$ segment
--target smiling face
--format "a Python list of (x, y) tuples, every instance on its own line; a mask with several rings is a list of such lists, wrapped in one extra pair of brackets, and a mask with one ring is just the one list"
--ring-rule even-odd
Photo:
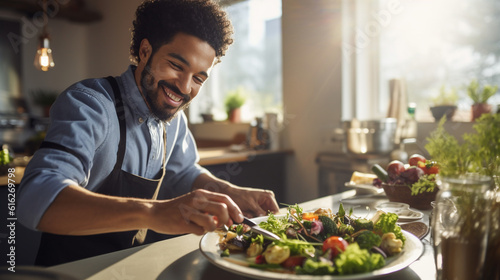
[(215, 61), (215, 50), (206, 42), (194, 36), (183, 33), (179, 33), (173, 37), (171, 42), (163, 45), (153, 53), (152, 48), (147, 39), (142, 40), (140, 51), (140, 61), (135, 72), (135, 80), (151, 112), (162, 121), (169, 121), (175, 117), (177, 113), (188, 107), (189, 103), (197, 95), (203, 84), (206, 81)]

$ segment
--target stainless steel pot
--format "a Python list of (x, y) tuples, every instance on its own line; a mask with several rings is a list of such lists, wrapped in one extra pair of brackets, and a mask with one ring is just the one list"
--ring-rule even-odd
[(344, 121), (343, 124), (345, 148), (348, 152), (359, 155), (364, 155), (375, 154), (379, 155), (391, 153), (396, 147), (396, 141), (395, 141), (397, 126), (397, 120), (394, 118), (384, 118), (386, 119), (374, 120), (367, 120), (363, 121), (359, 120)]

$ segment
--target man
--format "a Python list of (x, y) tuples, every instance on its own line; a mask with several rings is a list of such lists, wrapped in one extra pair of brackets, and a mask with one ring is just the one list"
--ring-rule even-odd
[(44, 142), (29, 164), (18, 193), (18, 219), (29, 227), (43, 232), (36, 264), (41, 265), (54, 265), (163, 239), (171, 235), (192, 233), (200, 235), (223, 225), (242, 222), (243, 215), (256, 216), (279, 211), (273, 192), (256, 189), (238, 187), (216, 178), (197, 164), (198, 157), (194, 141), (187, 127), (186, 117), (182, 111), (199, 92), (214, 65), (221, 59), (231, 42), (232, 27), (224, 12), (210, 0), (147, 0), (137, 9), (130, 52), (137, 64), (117, 78), (83, 80), (62, 93), (51, 109), (51, 124)]

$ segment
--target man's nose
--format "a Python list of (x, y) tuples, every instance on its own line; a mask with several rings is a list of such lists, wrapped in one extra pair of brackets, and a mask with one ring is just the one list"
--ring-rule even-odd
[(177, 82), (177, 86), (179, 90), (180, 90), (182, 94), (186, 94), (188, 95), (191, 93), (192, 89), (191, 82), (192, 84), (192, 79), (191, 75), (189, 75), (185, 74), (178, 77)]

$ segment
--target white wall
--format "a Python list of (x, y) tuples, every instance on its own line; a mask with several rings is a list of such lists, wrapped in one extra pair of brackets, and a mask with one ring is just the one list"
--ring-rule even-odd
[(293, 149), (295, 153), (288, 162), (287, 201), (291, 203), (305, 201), (317, 197), (317, 167), (315, 159), (318, 152), (330, 149), (331, 142), (330, 138), (333, 130), (340, 123), (341, 115), (341, 50), (340, 46), (341, 30), (341, 1), (335, 0), (316, 0), (312, 1), (292, 0), (287, 0), (282, 2), (283, 63), (284, 123), (285, 127), (282, 135), (284, 147)]
[(108, 0), (104, 1), (100, 0), (87, 0), (88, 5), (101, 12), (103, 16), (103, 20), (99, 22), (89, 25), (88, 50), (88, 57), (90, 62), (88, 75), (91, 77), (99, 77), (111, 75), (119, 75), (123, 73), (130, 63), (129, 56), (129, 46), (130, 48), (132, 22), (135, 16), (135, 11), (143, 0)]

